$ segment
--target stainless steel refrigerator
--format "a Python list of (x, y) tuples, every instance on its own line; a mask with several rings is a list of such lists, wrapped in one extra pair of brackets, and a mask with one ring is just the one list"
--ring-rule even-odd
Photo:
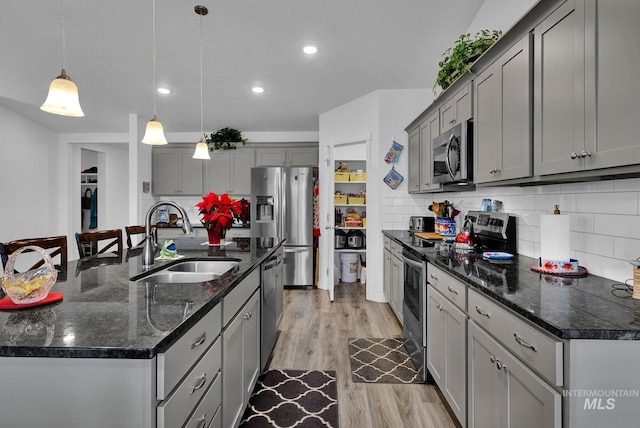
[(313, 239), (313, 196), (314, 182), (317, 178), (317, 167), (257, 167), (251, 169), (251, 237), (285, 237), (283, 252), (284, 267), (283, 272), (283, 283), (285, 287), (312, 287), (314, 283), (313, 262), (314, 258)]

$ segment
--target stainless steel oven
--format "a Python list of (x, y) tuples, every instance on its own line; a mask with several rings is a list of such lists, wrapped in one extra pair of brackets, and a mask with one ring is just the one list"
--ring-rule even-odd
[(404, 286), (403, 315), (403, 338), (404, 344), (417, 370), (420, 374), (423, 380), (427, 381), (426, 358), (426, 277), (427, 266), (426, 261), (406, 249), (403, 252)]

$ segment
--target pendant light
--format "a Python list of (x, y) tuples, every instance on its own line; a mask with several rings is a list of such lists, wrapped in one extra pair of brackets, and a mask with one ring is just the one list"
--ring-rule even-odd
[(64, 0), (62, 0), (62, 55), (62, 69), (61, 74), (54, 79), (51, 84), (45, 102), (41, 105), (40, 109), (46, 112), (59, 115), (74, 117), (83, 117), (84, 114), (80, 106), (77, 87), (67, 74), (65, 70), (65, 41), (64, 18)]
[(197, 144), (193, 157), (195, 159), (202, 159), (206, 160), (210, 159), (209, 148), (207, 144), (204, 140), (203, 121), (203, 61), (202, 21), (202, 17), (208, 14), (208, 9), (202, 5), (197, 5), (194, 9), (197, 14), (200, 15), (200, 106), (201, 110), (200, 125), (200, 132), (203, 136)]
[(145, 134), (141, 142), (145, 144), (154, 145), (164, 145), (168, 143), (164, 135), (162, 123), (157, 120), (156, 113), (156, 34), (155, 25), (156, 13), (155, 0), (153, 0), (152, 38), (153, 40), (153, 75), (152, 79), (153, 83), (153, 100), (154, 114), (151, 120), (147, 124)]

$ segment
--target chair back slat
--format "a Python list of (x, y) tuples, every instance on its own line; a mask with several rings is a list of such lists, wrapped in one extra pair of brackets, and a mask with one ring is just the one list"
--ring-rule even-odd
[(95, 243), (96, 247), (103, 241), (106, 241), (105, 245), (95, 253), (96, 254), (101, 254), (108, 251), (121, 253), (123, 249), (122, 238), (122, 229), (114, 229), (110, 230), (106, 230), (78, 233), (75, 234), (79, 255), (81, 259), (95, 254), (89, 254), (85, 250), (85, 245), (91, 245)]
[[(6, 243), (0, 244), (0, 260), (1, 258), (3, 269), (6, 264), (10, 255), (20, 248), (30, 245), (34, 245), (42, 248), (46, 250), (54, 250), (52, 251), (46, 251), (52, 259), (59, 255), (60, 257), (60, 265), (55, 265), (61, 269), (59, 270), (66, 270), (68, 258), (67, 257), (67, 236), (52, 236), (54, 237), (33, 238), (23, 239), (11, 241)], [(40, 260), (29, 269), (34, 269), (43, 265), (45, 260)]]
[[(144, 243), (146, 239), (145, 232), (145, 226), (141, 225), (136, 225), (132, 226), (126, 226), (125, 230), (127, 237), (127, 244), (128, 248), (132, 248), (135, 246), (139, 246)], [(142, 239), (138, 243), (134, 245), (132, 239), (132, 237), (136, 235), (143, 235)], [(154, 236), (156, 243), (157, 241), (157, 229), (154, 224), (151, 228), (152, 235)]]

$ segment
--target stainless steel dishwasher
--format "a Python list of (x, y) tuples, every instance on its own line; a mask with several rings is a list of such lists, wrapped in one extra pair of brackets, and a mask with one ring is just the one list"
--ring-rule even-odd
[(261, 367), (263, 370), (266, 366), (268, 361), (276, 340), (277, 325), (278, 319), (278, 299), (282, 299), (282, 292), (281, 287), (278, 287), (278, 280), (277, 271), (280, 263), (283, 263), (279, 251), (262, 263), (261, 268)]

